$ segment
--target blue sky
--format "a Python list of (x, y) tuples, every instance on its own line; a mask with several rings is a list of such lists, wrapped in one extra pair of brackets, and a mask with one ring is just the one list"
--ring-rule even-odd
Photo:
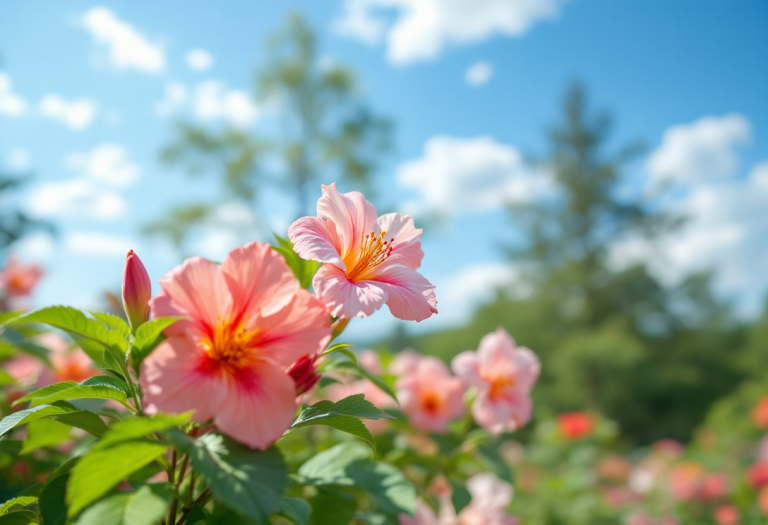
[[(209, 200), (222, 194), (214, 180), (171, 173), (158, 162), (158, 152), (172, 135), (172, 121), (179, 115), (215, 126), (228, 122), (254, 130), (269, 126), (271, 108), (247, 99), (265, 36), (280, 27), (289, 10), (300, 10), (320, 33), (323, 60), (347, 63), (359, 73), (368, 103), (396, 122), (396, 149), (379, 173), (377, 206), (422, 215), (440, 211), (448, 221), (426, 233), (423, 273), (437, 285), (440, 315), (417, 326), (422, 331), (458, 323), (498, 284), (515, 278), (515, 266), (506, 263), (497, 246), (514, 231), (502, 210), (503, 202), (538, 198), (547, 192), (547, 176), (526, 165), (522, 156), (544, 149), (544, 130), (557, 118), (560, 98), (570, 80), (582, 80), (592, 100), (616, 114), (615, 144), (639, 138), (650, 147), (647, 156), (631, 166), (629, 191), (655, 196), (656, 204), (689, 214), (690, 224), (674, 236), (651, 244), (629, 238), (612, 249), (616, 266), (643, 259), (669, 283), (693, 269), (718, 268), (717, 288), (748, 316), (760, 309), (768, 287), (768, 22), (768, 4), (761, 0), (626, 0), (358, 0), (315, 2), (45, 2), (30, 0), (0, 2), (0, 163), (14, 170), (32, 172), (35, 180), (15, 199), (32, 213), (58, 224), (59, 237), (34, 236), (13, 247), (19, 258), (39, 261), (47, 271), (34, 303), (98, 307), (103, 289), (118, 289), (125, 251), (132, 248), (140, 254), (155, 281), (180, 260), (170, 248), (139, 233), (141, 225), (164, 214), (170, 205)], [(253, 237), (250, 212), (224, 202), (218, 223), (199, 234), (194, 250), (213, 259)], [(293, 214), (284, 196), (266, 191), (258, 209), (269, 222), (263, 229), (285, 230)], [(355, 324), (352, 336), (364, 339), (386, 333), (394, 325), (387, 311)]]

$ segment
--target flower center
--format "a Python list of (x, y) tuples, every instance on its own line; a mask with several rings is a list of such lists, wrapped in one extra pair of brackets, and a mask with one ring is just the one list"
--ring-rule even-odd
[(509, 376), (495, 376), (486, 379), (490, 382), (491, 387), (490, 390), (489, 395), (492, 399), (496, 399), (500, 397), (504, 397), (506, 389), (514, 385), (515, 381), (513, 377)]
[(235, 372), (249, 368), (256, 359), (256, 345), (258, 338), (258, 330), (247, 330), (242, 324), (236, 325), (220, 321), (203, 340), (202, 345), (213, 363), (231, 372)]
[(359, 248), (359, 252), (357, 261), (350, 272), (348, 271), (347, 276), (350, 280), (354, 280), (358, 276), (368, 269), (377, 266), (386, 260), (392, 254), (394, 237), (389, 240), (385, 240), (386, 235), (386, 231), (381, 231), (378, 237), (373, 231), (369, 234), (366, 234), (361, 241)]
[(438, 413), (441, 409), (443, 404), (440, 398), (434, 393), (427, 393), (422, 398), (422, 406), (425, 412), (434, 415)]

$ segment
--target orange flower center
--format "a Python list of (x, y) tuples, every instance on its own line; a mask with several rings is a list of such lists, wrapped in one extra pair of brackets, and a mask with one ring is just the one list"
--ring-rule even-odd
[(230, 372), (237, 372), (251, 367), (256, 359), (256, 345), (258, 341), (258, 330), (248, 330), (241, 324), (235, 325), (231, 323), (219, 322), (203, 340), (202, 345), (213, 363)]
[(394, 240), (392, 237), (389, 241), (385, 240), (386, 231), (381, 231), (379, 237), (373, 232), (364, 236), (359, 247), (358, 257), (351, 270), (347, 271), (347, 277), (352, 280), (359, 276), (368, 269), (376, 266), (382, 263), (391, 255), (393, 248), (392, 244)]
[(442, 400), (437, 394), (433, 393), (426, 393), (422, 398), (421, 403), (424, 411), (428, 413), (433, 415), (438, 414), (442, 410), (443, 404)]
[(7, 288), (12, 291), (20, 292), (26, 289), (27, 282), (25, 278), (20, 275), (14, 275), (8, 280), (7, 284)]
[(510, 376), (494, 376), (487, 379), (491, 385), (489, 395), (492, 399), (496, 399), (500, 397), (503, 397), (507, 388), (513, 386), (515, 382), (514, 378)]

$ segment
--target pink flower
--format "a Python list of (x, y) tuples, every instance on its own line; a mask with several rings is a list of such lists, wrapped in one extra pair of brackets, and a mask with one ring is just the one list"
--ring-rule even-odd
[(670, 473), (670, 487), (673, 497), (680, 501), (689, 501), (695, 498), (699, 491), (704, 473), (701, 464), (694, 462), (687, 462), (675, 466)]
[(457, 525), (516, 525), (520, 522), (517, 517), (506, 515), (505, 510), (512, 500), (514, 491), (511, 485), (498, 479), (490, 473), (480, 473), (469, 479), (466, 486), (472, 497), (471, 503), (459, 513)]
[(323, 196), (318, 200), (317, 217), (302, 217), (289, 228), (288, 235), (300, 257), (325, 263), (314, 277), (313, 285), (319, 299), (325, 303), (333, 316), (344, 318), (369, 316), (386, 303), (395, 317), (406, 320), (422, 321), (437, 312), (434, 286), (416, 271), (423, 257), (419, 239), (422, 231), (415, 229), (412, 218), (396, 212), (377, 217), (376, 209), (358, 192), (340, 194), (334, 184), (322, 187)]
[(416, 510), (413, 517), (406, 514), (401, 514), (399, 517), (399, 521), (400, 525), (443, 525), (439, 521), (431, 507), (424, 502), (420, 497), (416, 501)]
[(447, 431), (449, 422), (463, 417), (466, 412), (466, 408), (463, 399), (464, 388), (461, 379), (451, 376), (448, 366), (436, 357), (423, 357), (416, 364), (412, 371), (399, 379), (396, 384), (397, 394), (403, 411), (408, 417), (410, 422), (415, 429), (430, 432), (442, 433)]
[(287, 369), (287, 373), (293, 380), (296, 387), (296, 396), (300, 396), (313, 388), (319, 381), (322, 377), (316, 371), (315, 362), (317, 359), (317, 354), (314, 356), (304, 355), (297, 360)]
[(180, 321), (164, 332), (167, 338), (142, 364), (140, 379), (147, 413), (165, 412), (178, 413), (193, 410), (195, 419), (201, 421), (213, 420), (221, 431), (253, 448), (265, 449), (290, 426), (295, 410), (296, 385), (285, 370), (302, 355), (318, 353), (330, 339), (330, 317), (323, 305), (308, 292), (302, 289), (283, 259), (266, 244), (254, 242), (231, 251), (220, 266), (200, 257), (191, 258), (164, 276), (160, 281), (162, 292), (149, 302), (153, 317), (177, 315), (189, 317), (190, 321)]
[(390, 364), (388, 368), (389, 373), (398, 376), (404, 375), (415, 368), (416, 363), (423, 357), (412, 349), (405, 349), (396, 354), (396, 355)]
[(148, 274), (143, 264), (137, 255), (131, 249), (126, 258), (122, 287), (122, 298), (125, 312), (131, 327), (134, 331), (142, 324), (148, 320), (149, 312), (149, 301), (151, 297), (151, 282)]
[(23, 265), (17, 261), (14, 257), (10, 257), (4, 269), (0, 273), (0, 288), (6, 297), (21, 297), (28, 296), (37, 284), (43, 273), (40, 267), (34, 264)]
[(713, 473), (711, 474), (707, 474), (702, 481), (700, 489), (700, 497), (707, 501), (714, 501), (723, 498), (729, 490), (729, 478), (722, 474)]
[(567, 439), (572, 440), (578, 440), (591, 435), (593, 432), (596, 424), (594, 416), (585, 412), (571, 412), (558, 415), (557, 420), (558, 429), (561, 435)]
[(54, 370), (47, 367), (44, 362), (27, 354), (20, 354), (3, 364), (3, 368), (13, 377), (18, 385), (24, 389), (34, 387), (40, 388), (56, 382), (69, 380), (79, 382), (98, 374), (97, 370), (92, 367), (92, 362), (80, 348), (74, 347), (61, 335), (56, 332), (46, 332), (35, 337), (35, 342), (51, 351), (48, 356)]
[(382, 369), (381, 362), (377, 352), (373, 350), (363, 350), (359, 355), (358, 359), (360, 366), (369, 372), (375, 375), (382, 375)]
[(477, 352), (465, 351), (455, 357), (452, 363), (453, 370), (467, 385), (477, 388), (477, 397), (471, 409), (476, 422), (490, 432), (497, 434), (507, 431), (513, 431), (523, 426), (530, 420), (532, 413), (532, 402), (530, 393), (539, 375), (540, 365), (538, 358), (527, 348), (515, 346), (515, 342), (507, 332), (500, 328), (498, 330), (485, 336), (481, 341)]
[(718, 507), (715, 511), (715, 519), (719, 525), (738, 525), (740, 519), (740, 515), (736, 507), (730, 504), (726, 504)]

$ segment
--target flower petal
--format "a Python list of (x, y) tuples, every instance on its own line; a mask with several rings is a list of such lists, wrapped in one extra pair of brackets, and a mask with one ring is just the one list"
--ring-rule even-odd
[(378, 283), (370, 281), (355, 282), (348, 279), (344, 271), (333, 265), (323, 265), (313, 279), (313, 286), (318, 298), (326, 305), (332, 316), (348, 318), (369, 316), (381, 307), (387, 300), (388, 294)]
[(158, 412), (179, 413), (195, 410), (194, 418), (199, 421), (207, 421), (215, 416), (226, 399), (227, 393), (226, 383), (218, 376), (207, 372), (200, 365), (207, 358), (200, 348), (185, 337), (170, 337), (158, 346), (144, 361), (141, 368), (140, 383), (144, 397), (145, 411), (150, 415)]
[(263, 360), (250, 370), (248, 374), (229, 381), (227, 398), (215, 416), (215, 423), (222, 432), (252, 448), (264, 450), (272, 443), (280, 438), (291, 425), (295, 411), (295, 386), (293, 380), (280, 368)]
[(386, 291), (388, 298), (387, 303), (392, 314), (399, 319), (421, 321), (437, 313), (436, 305), (437, 303), (434, 292), (435, 287), (425, 278), (415, 271), (403, 265), (393, 265), (376, 272), (371, 281), (361, 281), (374, 283)]
[(389, 213), (379, 217), (374, 224), (373, 230), (377, 235), (382, 231), (386, 231), (386, 240), (394, 239), (391, 245), (393, 249), (385, 264), (401, 264), (415, 270), (420, 266), (424, 255), (419, 239), (423, 231), (415, 228), (413, 218), (399, 213)]
[(260, 352), (269, 356), (270, 360), (279, 365), (286, 368), (303, 355), (308, 354), (312, 355), (323, 350), (329, 341), (331, 334), (331, 321), (329, 312), (321, 302), (306, 290), (299, 290), (292, 302), (288, 304), (281, 310), (258, 320), (260, 335), (258, 347)]
[(223, 274), (218, 265), (206, 259), (199, 257), (194, 257), (187, 260), (181, 265), (168, 272), (160, 281), (163, 292), (149, 302), (153, 318), (171, 315), (188, 316), (198, 323), (208, 327), (212, 326), (219, 320), (220, 316), (228, 317), (232, 309), (232, 297)]
[(538, 358), (530, 349), (523, 347), (516, 348), (515, 364), (516, 368), (515, 377), (515, 386), (522, 389), (529, 391), (533, 388), (540, 374), (540, 362)]
[(332, 220), (316, 217), (302, 217), (293, 223), (288, 231), (288, 236), (293, 244), (294, 251), (301, 257), (308, 260), (314, 260), (335, 265), (341, 268), (346, 269), (340, 255), (342, 251), (341, 242), (337, 234), (336, 227)]
[(323, 196), (318, 200), (317, 209), (317, 215), (321, 218), (329, 219), (335, 224), (337, 233), (339, 238), (342, 258), (354, 248), (359, 242), (363, 235), (371, 230), (377, 217), (376, 211), (372, 204), (366, 200), (360, 192), (351, 192), (343, 194), (339, 193), (333, 182), (330, 186), (322, 186)]
[(489, 389), (489, 383), (479, 375), (479, 362), (476, 352), (467, 350), (459, 354), (453, 358), (451, 365), (453, 372), (468, 386), (472, 386), (481, 389)]
[(232, 250), (223, 262), (221, 267), (233, 298), (234, 303), (233, 314), (237, 317), (242, 316), (246, 319), (250, 319), (257, 315), (266, 315), (279, 310), (289, 303), (300, 288), (299, 283), (281, 255), (274, 251), (268, 243), (252, 242), (244, 246)]

